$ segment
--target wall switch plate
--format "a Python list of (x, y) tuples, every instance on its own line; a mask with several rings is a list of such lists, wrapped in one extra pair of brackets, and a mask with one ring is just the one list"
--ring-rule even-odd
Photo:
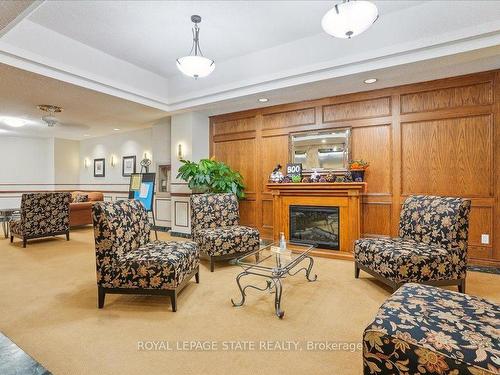
[(487, 234), (482, 234), (481, 237), (481, 244), (485, 244), (485, 245), (489, 244), (489, 235)]

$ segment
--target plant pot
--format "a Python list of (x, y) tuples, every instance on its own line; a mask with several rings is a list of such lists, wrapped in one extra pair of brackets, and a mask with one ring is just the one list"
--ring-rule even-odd
[(350, 171), (354, 182), (363, 182), (364, 180), (364, 178), (365, 170), (352, 170)]

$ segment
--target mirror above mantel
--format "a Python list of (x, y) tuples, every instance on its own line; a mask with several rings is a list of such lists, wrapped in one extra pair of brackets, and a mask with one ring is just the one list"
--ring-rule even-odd
[(304, 171), (309, 172), (315, 169), (319, 171), (347, 171), (350, 158), (350, 144), (351, 128), (340, 128), (323, 131), (294, 133), (290, 134), (289, 145), (290, 153), (289, 160), (293, 163), (301, 163)]

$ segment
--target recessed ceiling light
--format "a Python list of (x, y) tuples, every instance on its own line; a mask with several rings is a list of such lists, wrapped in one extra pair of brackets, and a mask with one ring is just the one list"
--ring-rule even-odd
[(117, 131), (122, 130), (119, 128), (115, 128), (112, 130)]
[(324, 139), (323, 138), (321, 142), (323, 143), (326, 143), (326, 140)]
[(264, 103), (269, 101), (269, 99), (267, 98), (259, 98), (258, 101)]
[(377, 80), (376, 78), (370, 78), (363, 81), (365, 82), (363, 83), (368, 84), (372, 84), (378, 81)]
[(0, 117), (0, 123), (2, 123), (8, 126), (13, 127), (21, 127), (26, 125), (32, 122), (32, 121), (21, 118), (5, 116), (1, 116), (3, 117)]
[(82, 135), (85, 137), (89, 137), (91, 135), (87, 134)]

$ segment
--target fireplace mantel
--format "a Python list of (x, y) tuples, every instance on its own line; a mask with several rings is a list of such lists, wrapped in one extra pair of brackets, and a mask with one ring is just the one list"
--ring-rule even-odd
[(315, 255), (337, 258), (352, 259), (353, 242), (360, 237), (360, 222), (361, 218), (360, 207), (361, 194), (366, 190), (366, 183), (268, 183), (267, 188), (272, 191), (273, 199), (274, 229), (273, 234), (274, 239), (278, 240), (280, 232), (284, 232), (287, 239), (290, 237), (289, 224), (290, 219), (289, 214), (289, 207), (293, 205), (316, 206), (337, 206), (340, 210), (340, 251), (320, 249), (314, 251)]

